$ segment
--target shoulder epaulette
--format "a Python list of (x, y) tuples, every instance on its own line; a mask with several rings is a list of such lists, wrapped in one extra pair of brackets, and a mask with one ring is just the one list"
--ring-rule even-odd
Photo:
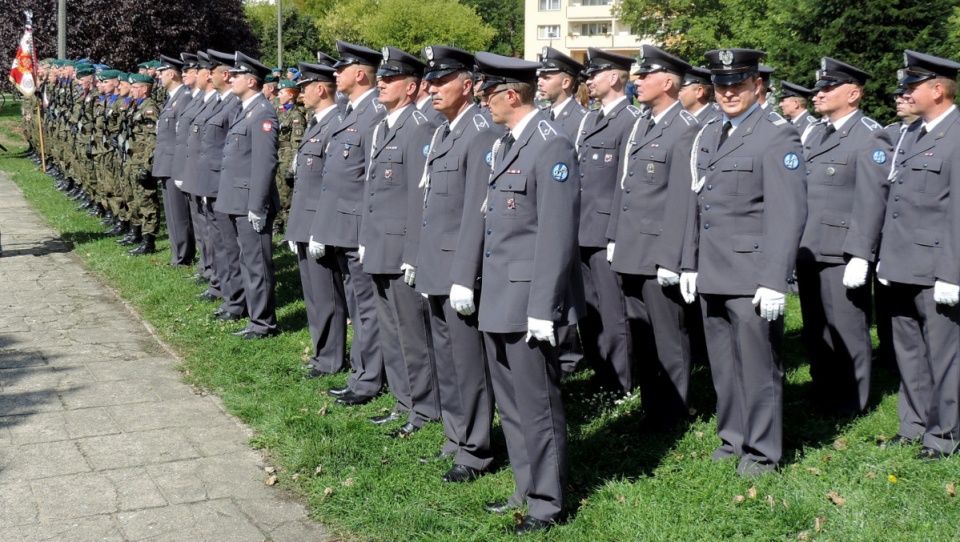
[(486, 119), (479, 113), (474, 115), (473, 120), (475, 127), (479, 130), (489, 128), (489, 125)]
[(687, 126), (694, 125), (698, 124), (696, 117), (685, 110), (681, 109), (678, 115), (685, 122)]
[(540, 120), (538, 124), (538, 131), (541, 137), (546, 140), (550, 137), (558, 135), (557, 133), (548, 121), (544, 120)]
[(640, 109), (632, 105), (627, 105), (629, 106), (626, 106), (625, 110), (631, 113), (635, 118), (639, 117), (642, 113)]
[(374, 100), (371, 102), (375, 110), (379, 111), (384, 110), (386, 109), (384, 105), (377, 100)]
[(411, 115), (414, 120), (418, 126), (428, 121), (427, 117), (420, 111), (415, 109)]
[(782, 116), (775, 112), (772, 111), (767, 114), (766, 118), (772, 122), (775, 126), (780, 126), (787, 123), (787, 122)]
[(882, 128), (877, 122), (865, 116), (861, 118), (861, 123), (871, 131), (874, 131)]

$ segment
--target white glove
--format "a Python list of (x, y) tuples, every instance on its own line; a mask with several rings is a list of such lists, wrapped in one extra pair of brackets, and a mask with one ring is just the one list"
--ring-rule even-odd
[(365, 251), (365, 246), (361, 244), (358, 248), (359, 261), (362, 263), (364, 259)]
[(401, 265), (401, 269), (404, 273), (404, 281), (409, 287), (414, 287), (416, 279), (416, 267), (405, 263)]
[(760, 311), (760, 316), (768, 321), (773, 321), (780, 317), (784, 314), (785, 302), (785, 294), (760, 286), (757, 290), (752, 302), (755, 306), (759, 305)]
[(868, 272), (868, 262), (861, 258), (853, 257), (846, 265), (842, 282), (846, 288), (850, 289), (859, 288), (865, 284)]
[(606, 258), (608, 262), (612, 263), (614, 255), (615, 247), (615, 242), (610, 241), (612, 242), (608, 242), (606, 249)]
[(688, 304), (694, 303), (697, 293), (697, 282), (698, 272), (682, 272), (679, 278), (680, 289), (683, 300)]
[(205, 207), (208, 203), (208, 198), (205, 196), (203, 196), (202, 198), (202, 202)]
[(934, 299), (936, 303), (954, 307), (960, 300), (960, 286), (936, 279), (934, 287)]
[(680, 275), (666, 268), (658, 267), (657, 272), (657, 280), (661, 287), (665, 287), (680, 284)]
[(319, 259), (325, 255), (325, 245), (314, 241), (313, 236), (311, 236), (308, 243), (308, 247), (307, 251), (310, 256), (315, 259)]
[(889, 280), (881, 278), (880, 277), (879, 272), (880, 274), (880, 269), (881, 263), (879, 260), (876, 267), (877, 279), (880, 284), (884, 286), (890, 286), (890, 284)]
[(288, 240), (287, 242), (290, 249), (294, 254), (298, 253), (297, 246), (296, 242)]
[(455, 284), (453, 284), (451, 288), (449, 296), (451, 306), (460, 314), (466, 316), (472, 315), (476, 310), (474, 299), (474, 293), (473, 289)]
[(544, 320), (528, 317), (528, 330), (525, 339), (528, 344), (531, 339), (548, 342), (552, 346), (556, 346), (556, 341), (554, 331), (554, 323), (548, 320)]
[(174, 180), (174, 183), (178, 189), (181, 189), (184, 183), (182, 180)]
[(263, 231), (264, 225), (264, 218), (259, 216), (252, 211), (248, 211), (248, 220), (251, 224), (255, 232), (259, 233)]

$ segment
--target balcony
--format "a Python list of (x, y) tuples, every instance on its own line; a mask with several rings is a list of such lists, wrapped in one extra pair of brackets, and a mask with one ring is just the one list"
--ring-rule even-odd
[(641, 43), (636, 36), (630, 34), (625, 32), (621, 32), (613, 35), (609, 35), (581, 36), (576, 33), (568, 35), (565, 39), (565, 44), (566, 48), (571, 50), (576, 49), (583, 50), (589, 47), (604, 49), (627, 49), (633, 52), (638, 51)]
[(568, 20), (593, 19), (607, 19), (611, 17), (611, 11), (612, 5), (588, 6), (584, 6), (577, 3), (570, 3), (566, 10)]

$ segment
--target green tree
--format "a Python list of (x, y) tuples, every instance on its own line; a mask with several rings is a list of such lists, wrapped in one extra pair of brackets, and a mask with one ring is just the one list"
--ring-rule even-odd
[[(282, 6), (283, 50), (283, 62), (286, 67), (296, 66), (298, 62), (315, 62), (316, 51), (320, 50), (323, 42), (318, 35), (314, 20), (310, 17), (301, 13), (295, 5), (284, 2)], [(277, 31), (276, 6), (264, 3), (247, 4), (245, 9), (247, 20), (254, 34), (258, 38), (262, 55), (259, 60), (270, 67), (277, 63)]]
[(522, 57), (524, 53), (524, 7), (523, 0), (460, 0), (463, 4), (473, 7), (485, 23), (496, 29), (496, 34), (488, 51), (498, 54), (509, 56)]

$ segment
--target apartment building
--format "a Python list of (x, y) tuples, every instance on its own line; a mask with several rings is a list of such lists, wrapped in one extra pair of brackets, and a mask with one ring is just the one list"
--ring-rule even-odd
[(525, 59), (534, 61), (539, 60), (539, 56), (544, 46), (551, 46), (582, 62), (585, 60), (587, 47), (599, 48), (630, 56), (637, 56), (641, 42), (638, 36), (631, 34), (630, 24), (622, 23), (611, 13), (616, 0), (525, 0)]

